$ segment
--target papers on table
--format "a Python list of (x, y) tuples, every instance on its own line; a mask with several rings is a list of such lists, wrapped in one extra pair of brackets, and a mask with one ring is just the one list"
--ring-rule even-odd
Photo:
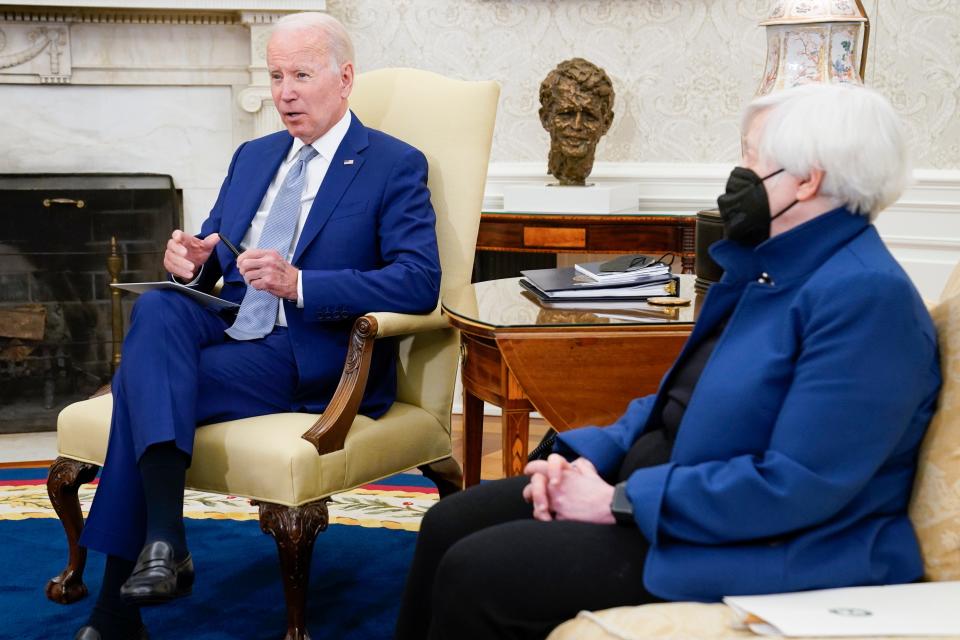
[(547, 303), (566, 303), (573, 302), (591, 306), (598, 302), (622, 302), (641, 301), (651, 297), (672, 296), (677, 295), (679, 281), (675, 278), (668, 278), (663, 281), (632, 286), (604, 287), (595, 287), (580, 289), (562, 289), (551, 291), (546, 291), (542, 289), (529, 278), (519, 280), (520, 285), (529, 291), (541, 301)]
[(960, 581), (866, 587), (856, 587), (771, 595), (727, 597), (723, 601), (733, 609), (739, 620), (757, 634), (793, 637), (917, 636), (960, 637)]
[[(598, 262), (580, 263), (575, 265), (576, 272), (589, 280), (587, 281), (608, 285), (646, 282), (665, 278), (671, 273), (669, 265), (659, 262), (653, 262), (644, 266), (628, 266), (624, 269), (616, 271), (605, 270), (604, 266), (609, 266), (612, 261), (596, 261)], [(630, 265), (628, 261), (623, 264)]]
[(640, 255), (623, 255), (611, 260), (581, 263), (571, 267), (548, 269), (526, 270), (521, 272), (524, 277), (520, 282), (544, 307), (553, 308), (575, 308), (581, 305), (595, 307), (596, 303), (603, 303), (620, 305), (624, 302), (639, 302), (651, 297), (677, 296), (680, 282), (672, 273), (668, 264)]

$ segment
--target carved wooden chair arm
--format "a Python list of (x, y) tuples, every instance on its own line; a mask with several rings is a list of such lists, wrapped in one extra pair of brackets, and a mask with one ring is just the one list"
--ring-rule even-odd
[(317, 421), (301, 436), (316, 447), (319, 456), (342, 449), (348, 432), (356, 417), (365, 390), (372, 358), (373, 345), (377, 338), (408, 334), (445, 328), (449, 326), (447, 320), (441, 316), (439, 306), (431, 313), (415, 315), (387, 312), (373, 312), (358, 318), (353, 325), (344, 368), (337, 388), (327, 408)]
[(408, 314), (389, 312), (376, 312), (368, 313), (366, 317), (375, 318), (377, 325), (377, 338), (409, 334), (446, 328), (450, 326), (447, 320), (441, 315), (439, 303), (434, 311), (428, 314)]

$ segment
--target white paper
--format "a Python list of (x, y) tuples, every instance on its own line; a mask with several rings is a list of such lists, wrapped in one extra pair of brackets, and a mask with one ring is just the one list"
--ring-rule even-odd
[(139, 294), (156, 289), (171, 289), (182, 292), (197, 301), (204, 306), (216, 309), (226, 309), (239, 307), (238, 304), (213, 296), (184, 285), (170, 281), (160, 281), (156, 282), (126, 283), (111, 284), (112, 287), (123, 290)]
[(740, 620), (749, 612), (768, 624), (748, 624), (751, 630), (762, 635), (822, 637), (883, 636), (937, 636), (960, 638), (960, 581), (867, 587), (857, 587), (760, 596), (725, 597), (724, 602), (734, 610)]

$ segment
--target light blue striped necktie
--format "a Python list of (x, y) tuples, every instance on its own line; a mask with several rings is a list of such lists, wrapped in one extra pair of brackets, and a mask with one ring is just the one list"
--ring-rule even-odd
[[(295, 233), (300, 213), (306, 173), (306, 164), (319, 154), (311, 145), (305, 145), (299, 152), (297, 160), (288, 172), (268, 214), (257, 248), (262, 249), (275, 249), (285, 260), (289, 252)], [(279, 298), (271, 293), (257, 289), (248, 285), (237, 316), (232, 326), (224, 331), (229, 336), (237, 340), (249, 340), (262, 338), (272, 331), (278, 315)]]

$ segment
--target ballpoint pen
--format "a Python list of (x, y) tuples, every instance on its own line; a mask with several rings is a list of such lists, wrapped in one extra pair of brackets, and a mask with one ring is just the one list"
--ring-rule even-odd
[(226, 236), (220, 235), (220, 239), (235, 256), (239, 258), (240, 252), (229, 240)]

